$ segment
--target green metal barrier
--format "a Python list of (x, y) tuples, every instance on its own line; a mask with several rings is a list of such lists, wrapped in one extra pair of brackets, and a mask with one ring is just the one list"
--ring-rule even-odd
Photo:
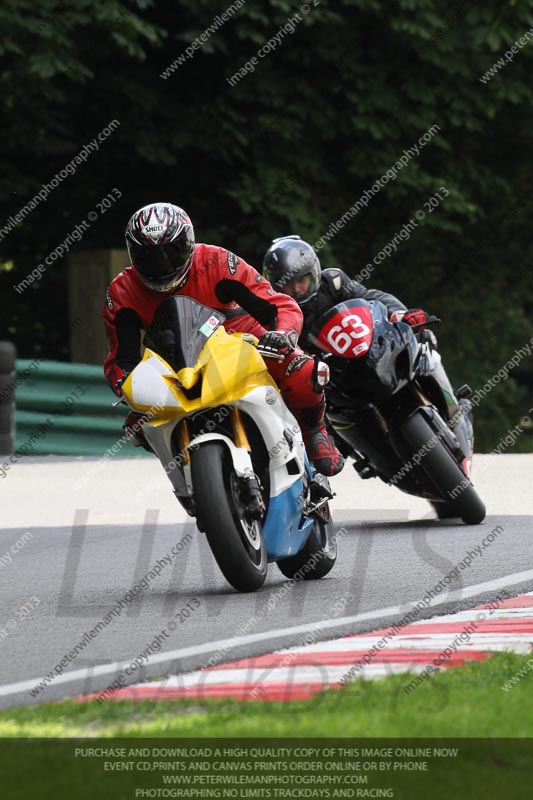
[(107, 452), (119, 456), (146, 454), (142, 448), (135, 448), (126, 438), (121, 426), (127, 413), (127, 408), (124, 404), (112, 409), (114, 396), (106, 381), (101, 367), (52, 361), (17, 360), (15, 381), (16, 419), (16, 451), (33, 455), (85, 455), (102, 456)]

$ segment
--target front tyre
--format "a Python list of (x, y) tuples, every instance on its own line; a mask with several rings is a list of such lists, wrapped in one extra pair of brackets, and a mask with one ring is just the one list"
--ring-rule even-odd
[(417, 412), (401, 426), (401, 433), (411, 453), (421, 455), (420, 465), (434, 486), (446, 499), (441, 510), (442, 518), (460, 517), (466, 524), (480, 524), (485, 518), (486, 508), (471, 483), (441, 440), (437, 436), (424, 417)]
[(247, 515), (242, 484), (235, 472), (229, 451), (225, 445), (219, 442), (208, 442), (191, 453), (191, 471), (195, 502), (201, 524), (215, 559), (226, 580), (239, 592), (254, 592), (263, 585), (267, 572), (267, 557), (261, 522)]
[(315, 518), (313, 527), (302, 550), (295, 555), (277, 562), (278, 567), (284, 576), (291, 579), (308, 580), (314, 580), (322, 578), (332, 570), (337, 558), (337, 545), (328, 504), (321, 509), (319, 518)]

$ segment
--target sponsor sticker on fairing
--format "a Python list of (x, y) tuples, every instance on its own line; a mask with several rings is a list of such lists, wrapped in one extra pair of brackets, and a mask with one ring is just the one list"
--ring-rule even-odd
[(275, 389), (273, 388), (268, 388), (265, 395), (265, 399), (267, 404), (272, 405), (276, 403), (277, 397), (277, 393)]
[(207, 321), (203, 323), (201, 327), (199, 328), (199, 332), (208, 337), (211, 335), (221, 322), (214, 316), (211, 316)]

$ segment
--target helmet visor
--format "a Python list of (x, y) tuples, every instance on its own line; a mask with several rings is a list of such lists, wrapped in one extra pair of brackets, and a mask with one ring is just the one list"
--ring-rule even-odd
[(165, 291), (173, 287), (186, 272), (189, 266), (191, 254), (191, 248), (189, 239), (184, 237), (174, 242), (149, 246), (131, 243), (128, 249), (132, 263), (147, 286), (158, 291)]
[(297, 276), (286, 282), (281, 285), (282, 281), (278, 281), (279, 291), (289, 295), (299, 303), (305, 302), (317, 292), (319, 282), (318, 271), (314, 269), (302, 276)]

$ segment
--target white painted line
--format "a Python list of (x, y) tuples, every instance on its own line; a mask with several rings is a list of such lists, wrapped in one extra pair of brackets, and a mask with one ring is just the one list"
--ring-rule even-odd
[[(146, 667), (188, 657), (223, 651), (229, 656), (229, 650), (242, 645), (274, 640), (286, 636), (333, 629), (352, 624), (369, 621), (377, 618), (397, 616), (400, 612), (404, 616), (409, 613), (409, 608), (403, 609), (398, 605), (366, 612), (353, 616), (313, 622), (297, 626), (236, 637), (195, 645), (189, 647), (158, 653), (148, 658)], [(487, 591), (493, 591), (533, 580), (533, 569), (466, 587), (447, 594), (444, 598), (434, 597), (427, 606), (434, 608), (454, 601), (469, 599)], [(69, 671), (55, 677), (49, 685), (53, 686), (105, 675), (115, 675), (130, 665), (137, 656), (133, 655), (129, 660)], [(10, 696), (33, 689), (45, 678), (43, 676), (0, 686), (0, 697)], [(36, 699), (47, 700), (46, 687), (39, 692)], [(412, 610), (420, 600), (410, 602)]]
[(443, 615), (426, 620), (424, 619), (415, 621), (412, 625), (433, 624), (440, 625), (449, 623), (475, 621), (479, 619), (480, 612), (486, 614), (484, 622), (500, 622), (504, 620), (512, 620), (531, 619), (533, 623), (533, 607), (515, 607), (509, 608), (503, 607), (492, 610), (478, 609), (472, 609), (450, 614)]

